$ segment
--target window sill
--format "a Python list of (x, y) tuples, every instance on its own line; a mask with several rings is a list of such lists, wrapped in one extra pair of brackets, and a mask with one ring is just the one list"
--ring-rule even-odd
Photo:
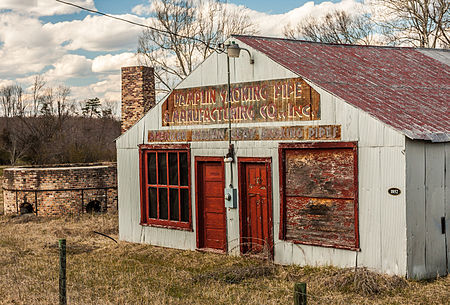
[(322, 247), (339, 249), (348, 250), (354, 251), (361, 252), (361, 249), (359, 247), (349, 246), (340, 245), (332, 244), (321, 243), (317, 242), (318, 243), (312, 242), (308, 242), (296, 240), (286, 239), (285, 239), (282, 241), (289, 242), (295, 244), (300, 244), (312, 246), (317, 246)]
[(169, 223), (160, 223), (162, 222), (154, 223), (142, 223), (141, 221), (140, 226), (151, 227), (161, 228), (179, 230), (183, 231), (187, 231), (194, 232), (190, 223), (184, 223), (180, 225), (179, 224)]

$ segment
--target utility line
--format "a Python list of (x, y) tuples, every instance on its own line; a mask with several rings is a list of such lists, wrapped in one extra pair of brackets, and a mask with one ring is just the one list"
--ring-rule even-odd
[(54, 0), (57, 2), (67, 5), (71, 6), (93, 13), (97, 14), (114, 19), (134, 25), (147, 28), (152, 30), (169, 36), (173, 35), (174, 36), (199, 42), (203, 44), (208, 48), (213, 50), (217, 50), (216, 49), (210, 46), (204, 41), (195, 37), (192, 37), (179, 34), (165, 30), (160, 29), (147, 25), (139, 23), (133, 21), (118, 17), (105, 13), (95, 10), (91, 9), (72, 3), (60, 0)]

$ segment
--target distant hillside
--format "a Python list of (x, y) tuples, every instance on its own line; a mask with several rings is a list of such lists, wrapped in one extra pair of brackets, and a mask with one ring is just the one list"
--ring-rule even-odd
[(103, 118), (74, 116), (60, 117), (48, 115), (35, 117), (0, 117), (0, 164), (42, 164), (94, 162), (103, 161), (115, 161), (116, 155), (114, 139), (120, 135), (120, 121), (110, 117), (101, 117)]

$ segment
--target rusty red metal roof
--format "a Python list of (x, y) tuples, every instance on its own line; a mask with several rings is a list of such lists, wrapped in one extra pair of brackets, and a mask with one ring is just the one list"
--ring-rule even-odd
[[(298, 40), (236, 35), (234, 38), (263, 53), (276, 62), (307, 80), (405, 134), (408, 138), (415, 139), (430, 140), (434, 142), (450, 142), (450, 112), (449, 108), (450, 94), (450, 76), (449, 67), (444, 60), (437, 60), (437, 55), (441, 58), (450, 58), (450, 51), (438, 50), (428, 50), (408, 48), (344, 45), (317, 43)], [(442, 52), (435, 56), (426, 56), (436, 52)]]

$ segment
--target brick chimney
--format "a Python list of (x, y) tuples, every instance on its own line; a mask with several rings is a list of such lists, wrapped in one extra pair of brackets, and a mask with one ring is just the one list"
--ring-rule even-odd
[(155, 93), (154, 70), (152, 67), (136, 66), (130, 67), (122, 67), (121, 71), (122, 73), (122, 90), (121, 113), (121, 128), (123, 133), (136, 123), (140, 119), (141, 119), (148, 110), (155, 106)]

